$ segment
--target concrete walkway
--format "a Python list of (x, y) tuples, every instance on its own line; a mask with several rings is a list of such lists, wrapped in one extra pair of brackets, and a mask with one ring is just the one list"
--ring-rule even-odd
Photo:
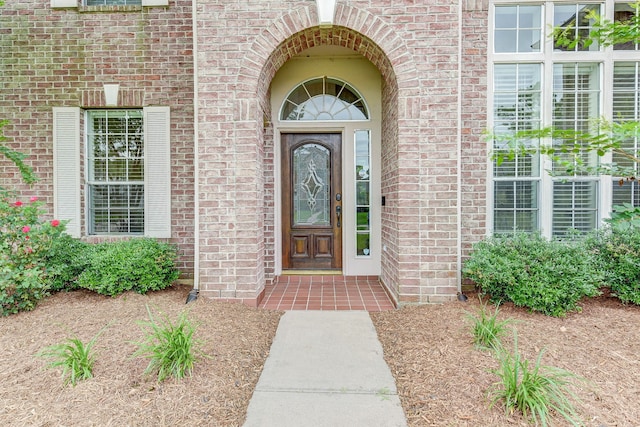
[(368, 313), (364, 311), (288, 311), (282, 317), (262, 373), (249, 405), (245, 427), (353, 427), (364, 426), (369, 427), (406, 426), (406, 420), (396, 390), (395, 381), (383, 358), (382, 348)]

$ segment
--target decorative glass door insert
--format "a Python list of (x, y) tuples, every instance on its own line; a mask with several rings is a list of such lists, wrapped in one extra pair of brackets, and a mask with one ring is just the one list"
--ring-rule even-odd
[(317, 144), (306, 144), (295, 149), (293, 155), (293, 176), (294, 184), (293, 205), (294, 225), (328, 225), (330, 221), (331, 210), (330, 195), (330, 173), (331, 163), (330, 152), (327, 148)]

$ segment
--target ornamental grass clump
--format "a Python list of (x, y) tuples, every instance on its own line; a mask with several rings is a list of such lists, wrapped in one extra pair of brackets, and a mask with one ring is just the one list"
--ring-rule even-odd
[(144, 340), (135, 344), (139, 347), (133, 356), (150, 359), (144, 374), (157, 373), (157, 378), (160, 383), (170, 376), (179, 379), (191, 374), (196, 360), (203, 353), (197, 348), (201, 343), (194, 338), (196, 327), (183, 311), (174, 325), (167, 317), (155, 319), (147, 305), (147, 310), (150, 321), (140, 323), (146, 333)]
[(514, 331), (514, 353), (502, 349), (497, 351), (499, 366), (494, 372), (500, 379), (489, 389), (490, 407), (499, 402), (503, 403), (507, 411), (511, 413), (517, 410), (537, 425), (548, 426), (554, 417), (560, 416), (574, 426), (582, 426), (573, 404), (579, 400), (571, 388), (575, 381), (583, 381), (583, 379), (569, 371), (551, 366), (546, 366), (541, 363), (543, 352), (542, 350), (533, 365), (519, 353), (517, 345), (517, 338)]
[(506, 331), (508, 326), (513, 321), (509, 319), (503, 320), (498, 319), (499, 306), (496, 307), (492, 314), (487, 309), (487, 303), (482, 302), (477, 316), (467, 312), (467, 317), (472, 323), (472, 328), (473, 342), (478, 348), (498, 351), (502, 346), (501, 339)]
[(51, 368), (63, 368), (62, 377), (65, 385), (69, 384), (76, 385), (78, 381), (84, 380), (93, 377), (93, 368), (95, 361), (95, 356), (93, 348), (99, 335), (103, 332), (101, 330), (86, 344), (77, 337), (71, 338), (67, 338), (65, 342), (53, 345), (46, 348), (37, 355), (39, 356), (53, 359), (47, 366)]

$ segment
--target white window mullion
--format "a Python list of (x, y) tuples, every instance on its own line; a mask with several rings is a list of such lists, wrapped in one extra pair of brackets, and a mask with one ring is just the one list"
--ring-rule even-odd
[[(612, 53), (612, 47), (607, 47), (605, 51), (605, 59), (603, 64), (601, 64), (601, 108), (602, 116), (610, 120), (614, 117), (613, 109), (614, 97), (613, 91), (614, 71)], [(602, 175), (600, 178), (600, 196), (598, 209), (599, 215), (599, 223), (606, 218), (610, 218), (613, 196), (612, 184), (613, 180), (611, 175)], [(612, 155), (609, 151), (605, 156), (601, 157), (600, 162), (607, 164), (611, 164), (612, 160)], [(606, 7), (607, 17), (612, 16), (612, 11), (613, 7)]]
[[(552, 161), (546, 156), (542, 156), (541, 162), (540, 207), (540, 234), (550, 239), (552, 231), (553, 209), (553, 180), (547, 171), (550, 171), (552, 167)], [(551, 59), (553, 48), (553, 39), (549, 34), (545, 34), (546, 41), (544, 54), (543, 71), (542, 122), (543, 127), (551, 126), (553, 117), (553, 97), (549, 94), (553, 94), (553, 63)], [(546, 22), (553, 22), (553, 7), (545, 7)], [(552, 143), (551, 138), (540, 140), (541, 144), (547, 146)], [(550, 31), (546, 25), (545, 31)]]

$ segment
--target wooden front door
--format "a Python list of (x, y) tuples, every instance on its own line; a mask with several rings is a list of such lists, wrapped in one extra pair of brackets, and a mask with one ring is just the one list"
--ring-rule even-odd
[(341, 134), (297, 134), (282, 134), (282, 212), (283, 236), (282, 261), (283, 269), (302, 269), (309, 270), (342, 268), (342, 231), (341, 148)]

